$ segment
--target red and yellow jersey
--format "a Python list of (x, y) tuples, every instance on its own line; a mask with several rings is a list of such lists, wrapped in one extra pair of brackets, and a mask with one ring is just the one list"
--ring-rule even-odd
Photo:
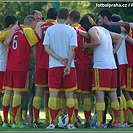
[(4, 41), (10, 32), (12, 30), (8, 30), (6, 31), (0, 32), (0, 42)]
[[(130, 45), (130, 43), (126, 41), (126, 48), (127, 58), (128, 62), (127, 67), (128, 68), (132, 66), (133, 66), (133, 47), (131, 43)], [(132, 39), (133, 37), (133, 31), (132, 33)]]
[[(78, 65), (87, 65), (92, 63), (92, 49), (83, 49), (82, 46), (85, 42), (89, 42), (89, 40), (78, 34), (77, 33), (77, 37), (78, 41), (77, 39), (78, 45), (78, 47), (76, 49), (75, 60), (75, 64)], [(82, 28), (80, 24), (75, 24), (71, 25), (71, 26), (77, 29), (85, 31), (85, 30), (83, 27)]]
[(29, 66), (30, 54), (30, 50), (33, 45), (37, 44), (39, 40), (39, 36), (30, 28), (22, 27), (22, 26), (18, 28), (15, 32), (12, 37), (11, 43), (9, 44), (9, 48), (7, 60), (7, 64), (6, 68), (7, 70), (16, 71), (28, 71)]
[(49, 56), (44, 50), (43, 40), (44, 40), (46, 29), (47, 31), (47, 28), (57, 23), (57, 21), (55, 20), (48, 20), (41, 25), (42, 31), (42, 37), (41, 41), (37, 44), (37, 51), (36, 64), (36, 68), (43, 68), (48, 69), (49, 67)]

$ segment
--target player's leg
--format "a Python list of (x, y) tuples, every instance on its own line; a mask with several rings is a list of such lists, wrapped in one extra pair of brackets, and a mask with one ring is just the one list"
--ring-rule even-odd
[(56, 114), (57, 102), (58, 92), (56, 92), (50, 91), (50, 95), (48, 103), (49, 112), (50, 120), (50, 124), (47, 128), (46, 126), (46, 129), (54, 129), (55, 127), (55, 122)]
[(29, 77), (29, 73), (26, 71), (18, 71), (14, 72), (13, 70), (13, 88), (14, 94), (13, 96), (12, 107), (14, 118), (14, 123), (12, 124), (12, 128), (24, 127), (23, 123), (21, 123), (20, 118), (20, 117), (21, 113), (20, 115), (22, 100), (22, 96), (24, 92), (28, 91), (28, 85)]
[(84, 128), (90, 128), (90, 121), (91, 113), (92, 105), (91, 100), (89, 94), (82, 94), (82, 100), (83, 98), (82, 102), (83, 101), (82, 105), (83, 103), (83, 107), (85, 119)]
[(133, 101), (129, 91), (123, 90), (124, 95), (126, 100), (127, 108), (127, 114), (128, 120), (130, 124), (132, 123), (133, 125)]
[(48, 86), (47, 83), (48, 79), (47, 79), (48, 77), (46, 76), (48, 72), (47, 73), (46, 69), (40, 68), (36, 68), (35, 83), (36, 88), (35, 91), (35, 95), (33, 101), (33, 127), (36, 127), (34, 128), (38, 127), (37, 125), (39, 121), (39, 115), (42, 102), (42, 97), (44, 93), (44, 88)]
[(8, 90), (5, 90), (5, 92), (3, 98), (2, 104), (3, 116), (4, 118), (2, 127), (7, 127), (8, 125), (8, 113), (10, 106), (10, 100), (12, 95), (12, 91)]
[(109, 97), (111, 100), (111, 113), (113, 118), (112, 123), (112, 127), (114, 127), (114, 128), (118, 126), (118, 114), (119, 108), (119, 104), (117, 96), (116, 91), (113, 91), (109, 92)]
[(96, 102), (96, 106), (97, 118), (97, 126), (101, 127), (100, 126), (102, 127), (103, 125), (103, 117), (105, 108), (104, 97), (104, 91), (98, 90), (95, 91)]
[(114, 69), (110, 70), (110, 75), (111, 73), (110, 78), (111, 76), (110, 85), (110, 91), (108, 92), (111, 103), (110, 107), (110, 111), (112, 115), (112, 128), (118, 127), (118, 118), (119, 106), (119, 102), (118, 101), (116, 89), (117, 89), (117, 70), (116, 69), (112, 70)]
[[(35, 123), (37, 124), (39, 120), (39, 113), (40, 113), (41, 103), (42, 103), (42, 96), (44, 92), (44, 87), (41, 87), (41, 86), (36, 86), (35, 95), (33, 100), (33, 115), (34, 117), (33, 117), (33, 125)], [(33, 126), (34, 126), (34, 125)]]

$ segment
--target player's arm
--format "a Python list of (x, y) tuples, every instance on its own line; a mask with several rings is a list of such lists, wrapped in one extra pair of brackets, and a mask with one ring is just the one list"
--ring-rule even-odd
[(80, 29), (77, 31), (76, 32), (85, 38), (90, 39), (90, 37), (88, 33), (87, 32)]
[(31, 48), (32, 52), (31, 59), (33, 59), (36, 63), (36, 49), (37, 45), (35, 45)]
[(6, 38), (3, 42), (3, 44), (8, 46), (10, 43), (12, 39), (12, 37), (15, 32), (15, 31), (19, 26), (18, 25), (14, 25), (11, 30), (7, 37)]
[(33, 29), (29, 28), (25, 28), (23, 29), (26, 37), (28, 41), (30, 46), (33, 46), (37, 44), (40, 40), (40, 39), (39, 35), (35, 32), (34, 31)]
[(3, 42), (6, 38), (10, 32), (10, 30), (8, 30), (0, 32), (0, 42)]
[(132, 46), (133, 44), (133, 38), (132, 38), (129, 36), (127, 36), (126, 39), (126, 41), (130, 43)]
[(68, 59), (68, 61), (66, 66), (64, 70), (64, 75), (62, 76), (66, 76), (70, 74), (70, 67), (73, 59), (75, 55), (75, 46), (70, 46), (69, 54)]
[(66, 65), (68, 59), (64, 58), (63, 58), (55, 53), (50, 47), (50, 45), (45, 45), (44, 43), (44, 48), (47, 53), (54, 58), (60, 62), (64, 65)]
[(132, 30), (133, 30), (133, 23), (131, 22), (129, 23)]
[(84, 50), (86, 48), (93, 48), (99, 46), (101, 43), (100, 36), (99, 38), (98, 30), (95, 28), (91, 28), (89, 31), (90, 39), (91, 37), (91, 42), (89, 43), (85, 42), (83, 45)]
[(116, 25), (117, 25), (121, 27), (121, 31), (124, 32), (129, 33), (130, 31), (130, 24), (127, 22), (114, 22), (111, 24)]
[(42, 22), (38, 22), (36, 25), (36, 32), (40, 38), (41, 40), (42, 36), (42, 31), (41, 26)]
[(122, 35), (112, 32), (110, 32), (110, 33), (112, 40), (115, 40), (115, 48), (113, 50), (114, 55), (115, 54), (119, 48), (121, 44), (123, 39), (124, 39)]

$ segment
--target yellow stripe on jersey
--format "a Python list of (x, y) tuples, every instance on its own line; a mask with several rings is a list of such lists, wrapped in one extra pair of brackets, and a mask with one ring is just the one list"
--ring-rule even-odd
[(52, 24), (57, 24), (57, 20), (47, 19), (49, 20), (47, 20), (42, 24), (49, 22), (54, 23)]
[(75, 24), (70, 25), (75, 28), (81, 27), (81, 25), (77, 23)]
[(30, 45), (31, 46), (32, 46), (38, 43), (39, 40), (38, 39), (33, 29), (26, 27), (23, 25), (19, 25), (22, 26), (26, 37)]
[(0, 42), (4, 41), (10, 32), (12, 30), (8, 30), (0, 32)]

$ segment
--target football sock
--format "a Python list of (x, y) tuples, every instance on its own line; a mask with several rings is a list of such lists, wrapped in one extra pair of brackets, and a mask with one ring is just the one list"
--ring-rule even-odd
[(11, 96), (5, 93), (3, 97), (2, 107), (3, 111), (4, 121), (6, 123), (8, 123), (8, 113), (10, 105), (10, 100)]
[(103, 119), (105, 107), (105, 103), (101, 102), (97, 102), (96, 105), (97, 119), (97, 125), (99, 126), (104, 123), (102, 123), (103, 121)]
[(13, 99), (13, 105), (12, 103), (13, 108), (14, 120), (14, 124), (18, 124), (20, 121), (19, 122), (20, 116), (21, 104), (21, 100), (22, 96), (18, 94), (14, 94)]
[(35, 96), (33, 100), (33, 114), (34, 118), (33, 116), (33, 122), (34, 122), (38, 123), (39, 115), (39, 113), (40, 111), (42, 98), (37, 96)]
[(128, 119), (130, 123), (133, 123), (133, 101), (132, 100), (128, 100), (130, 101), (127, 101), (127, 113)]
[(56, 105), (57, 101), (56, 103), (57, 98), (53, 97), (49, 97), (48, 108), (49, 108), (49, 112), (50, 124), (54, 124), (55, 117), (56, 111)]
[(123, 94), (121, 96), (123, 103), (123, 116), (124, 114), (123, 119), (124, 123), (126, 123), (126, 111), (127, 105), (126, 104), (126, 100)]
[(60, 98), (56, 98), (56, 105), (55, 118), (55, 124), (59, 123), (58, 122), (58, 117), (61, 116), (61, 99)]
[[(72, 124), (73, 120), (72, 122), (72, 116), (74, 112), (74, 104), (75, 106), (74, 99), (72, 98), (68, 98), (66, 99), (67, 101), (66, 105), (67, 103), (66, 107), (67, 106), (68, 117), (69, 119), (68, 124)], [(74, 124), (74, 123), (73, 122), (73, 124)]]
[(111, 109), (113, 117), (112, 126), (114, 124), (118, 124), (118, 116), (119, 106), (119, 102), (111, 102)]
[(85, 122), (89, 122), (91, 114), (91, 110), (92, 106), (91, 107), (91, 102), (90, 98), (84, 98), (83, 101), (83, 106), (85, 118)]

